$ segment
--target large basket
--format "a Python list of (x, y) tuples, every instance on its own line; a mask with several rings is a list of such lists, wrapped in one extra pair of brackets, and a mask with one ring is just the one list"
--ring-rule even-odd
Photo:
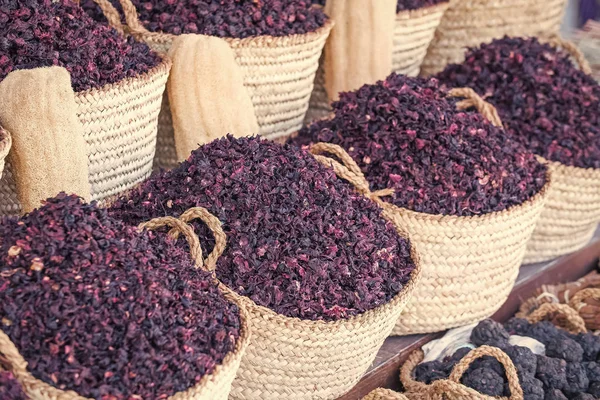
[(12, 140), (10, 134), (4, 129), (0, 126), (0, 178), (1, 180), (5, 164), (5, 160), (10, 150), (12, 144)]
[(528, 244), (524, 262), (529, 263), (546, 261), (578, 250), (586, 245), (592, 238), (600, 220), (600, 169), (574, 167), (552, 162), (551, 166), (553, 170), (553, 185), (546, 204), (531, 239)]
[[(151, 174), (156, 145), (158, 116), (163, 93), (165, 89), (171, 62), (167, 57), (162, 62), (147, 73), (134, 78), (128, 78), (114, 84), (109, 84), (99, 88), (75, 93), (75, 102), (77, 106), (77, 116), (83, 128), (83, 133), (88, 152), (89, 180), (91, 187), (92, 200), (100, 200), (124, 191), (145, 179)], [(4, 176), (0, 182), (0, 215), (17, 215), (22, 212), (17, 196), (17, 190), (10, 162), (7, 162)]]
[[(238, 305), (240, 312), (240, 335), (236, 343), (234, 350), (226, 355), (221, 364), (217, 365), (211, 374), (205, 376), (194, 386), (183, 392), (177, 393), (169, 398), (169, 400), (227, 400), (235, 377), (244, 353), (250, 341), (249, 315), (235, 297), (224, 291), (224, 295), (229, 301)], [(5, 333), (0, 329), (0, 363), (5, 364), (4, 368), (12, 372), (21, 384), (26, 394), (37, 400), (90, 400), (79, 395), (73, 391), (62, 391), (32, 376), (27, 370), (27, 363), (23, 358), (16, 347)], [(164, 217), (155, 219), (141, 225), (141, 228), (155, 229), (165, 226), (173, 226), (174, 232), (182, 233), (189, 242), (192, 255), (196, 262), (196, 266), (213, 270), (219, 255), (217, 249), (203, 261), (198, 238), (190, 226), (173, 217)], [(220, 227), (220, 223), (204, 209), (198, 208), (189, 209), (186, 215), (192, 215), (196, 218), (200, 218), (209, 225)]]
[[(225, 38), (234, 52), (236, 60), (244, 75), (244, 85), (248, 91), (253, 104), (261, 135), (271, 139), (287, 136), (301, 128), (307, 110), (320, 56), (333, 24), (329, 19), (324, 26), (313, 32), (280, 37), (262, 36), (239, 39)], [(139, 40), (145, 42), (156, 51), (168, 52), (176, 36), (170, 34), (149, 32), (140, 23), (136, 9), (130, 0), (120, 0), (126, 18), (128, 31)], [(172, 168), (178, 163), (175, 155), (172, 118), (165, 93), (159, 125), (158, 141), (155, 168)]]
[[(436, 30), (450, 3), (446, 2), (420, 9), (403, 11), (397, 14), (395, 26), (392, 64), (394, 72), (410, 76), (417, 76), (422, 62)], [(306, 123), (325, 117), (331, 110), (325, 86), (325, 76), (322, 64), (322, 58), (315, 80), (314, 89), (310, 101), (309, 109), (305, 119)]]
[(558, 33), (566, 5), (567, 0), (451, 0), (451, 5), (444, 15), (432, 41), (421, 67), (421, 75), (432, 75), (442, 70), (449, 64), (462, 62), (467, 47), (475, 47), (506, 35), (513, 36), (547, 36)]

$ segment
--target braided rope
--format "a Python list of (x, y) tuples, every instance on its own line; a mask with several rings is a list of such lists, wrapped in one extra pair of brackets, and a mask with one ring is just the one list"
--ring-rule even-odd
[(565, 329), (572, 333), (584, 333), (588, 331), (585, 326), (585, 322), (577, 312), (577, 311), (569, 306), (564, 304), (545, 303), (525, 317), (526, 320), (531, 323), (536, 323), (546, 319), (549, 316), (556, 313), (560, 314), (565, 320)]
[(493, 125), (497, 127), (502, 127), (503, 125), (496, 108), (491, 104), (487, 102), (472, 89), (470, 88), (453, 88), (447, 94), (452, 97), (464, 97), (464, 100), (457, 103), (457, 108), (460, 110), (464, 110), (473, 107), (477, 109), (479, 113)]
[(544, 41), (550, 45), (556, 48), (561, 48), (574, 58), (578, 65), (581, 71), (588, 75), (592, 74), (592, 69), (590, 65), (582, 51), (578, 48), (576, 44), (572, 42), (562, 38), (558, 35), (554, 35), (547, 37)]
[(582, 307), (586, 306), (585, 300), (591, 298), (596, 300), (600, 300), (600, 289), (596, 288), (589, 288), (578, 291), (569, 302), (570, 307), (577, 311), (580, 311)]
[(151, 32), (146, 29), (140, 21), (135, 5), (129, 0), (119, 0), (123, 10), (129, 33), (133, 35), (137, 40), (142, 41), (153, 40), (157, 42), (167, 42), (173, 39), (174, 35), (157, 32)]
[(422, 350), (417, 350), (411, 354), (405, 364), (401, 367), (400, 374), (400, 379), (407, 392), (407, 396), (412, 399), (416, 398), (434, 400), (442, 400), (447, 396), (459, 399), (496, 399), (498, 398), (484, 395), (460, 383), (461, 378), (475, 360), (485, 356), (490, 356), (495, 358), (504, 365), (506, 374), (511, 395), (508, 399), (515, 400), (523, 400), (523, 392), (518, 379), (517, 371), (511, 359), (503, 351), (498, 348), (487, 346), (481, 346), (471, 351), (456, 364), (451, 373), (448, 379), (436, 380), (429, 385), (413, 380), (413, 370), (423, 361), (424, 355)]
[[(100, 7), (110, 26), (117, 31), (120, 35), (124, 36), (125, 32), (124, 28), (121, 22), (121, 18), (119, 13), (115, 7), (111, 4), (109, 0), (94, 0), (95, 3)], [(76, 2), (79, 3), (79, 1)]]

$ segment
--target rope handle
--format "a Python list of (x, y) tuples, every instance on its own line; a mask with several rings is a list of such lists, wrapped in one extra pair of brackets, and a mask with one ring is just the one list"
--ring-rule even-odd
[[(316, 159), (320, 163), (325, 166), (333, 169), (337, 176), (348, 181), (363, 195), (380, 204), (382, 203), (381, 197), (389, 196), (393, 194), (394, 190), (390, 188), (371, 192), (369, 184), (357, 163), (352, 158), (341, 146), (334, 144), (321, 142), (311, 145), (310, 152)], [(331, 158), (324, 156), (327, 153), (331, 154), (343, 161), (341, 163)]]
[[(109, 26), (116, 30), (119, 34), (124, 36), (125, 34), (124, 28), (121, 21), (120, 15), (117, 9), (111, 4), (109, 0), (93, 0), (101, 9), (108, 22)], [(80, 5), (80, 0), (73, 0), (75, 4)]]
[[(129, 33), (133, 35), (138, 41), (145, 41), (149, 39), (159, 40), (174, 36), (172, 35), (160, 32), (151, 32), (143, 26), (139, 19), (139, 15), (135, 6), (131, 0), (119, 0), (122, 7)], [(109, 1), (107, 0), (99, 0), (102, 1)]]
[(484, 395), (460, 383), (461, 378), (475, 360), (485, 356), (490, 356), (496, 358), (499, 362), (503, 364), (506, 374), (511, 395), (510, 394), (509, 400), (523, 400), (524, 396), (523, 391), (519, 382), (517, 371), (510, 357), (499, 348), (488, 346), (482, 346), (472, 350), (455, 365), (448, 379), (437, 380), (428, 385), (414, 380), (412, 376), (414, 370), (419, 363), (421, 363), (424, 357), (422, 350), (417, 350), (411, 354), (405, 364), (401, 367), (400, 374), (400, 379), (407, 392), (409, 398), (411, 393), (417, 394), (421, 397), (433, 400), (443, 400), (445, 395), (452, 395), (461, 398), (471, 398), (494, 399), (494, 397)]
[(485, 118), (494, 126), (499, 127), (503, 127), (502, 121), (496, 108), (491, 104), (485, 100), (471, 88), (454, 88), (448, 91), (448, 95), (452, 97), (462, 97), (466, 99), (457, 103), (457, 109), (461, 111), (472, 107), (476, 108), (481, 115)]
[(549, 316), (555, 313), (560, 314), (565, 320), (565, 324), (564, 328), (571, 333), (586, 333), (587, 331), (583, 318), (578, 314), (576, 310), (565, 304), (545, 303), (524, 318), (530, 323), (536, 323), (546, 319)]
[(582, 51), (580, 50), (576, 44), (568, 40), (562, 38), (558, 35), (553, 35), (546, 38), (545, 41), (550, 45), (556, 48), (561, 48), (571, 56), (575, 59), (581, 71), (588, 75), (592, 74), (592, 70), (590, 65)]
[[(196, 267), (214, 274), (217, 260), (222, 254), (226, 245), (226, 236), (221, 226), (221, 222), (204, 208), (200, 207), (195, 207), (186, 211), (178, 218), (168, 216), (156, 218), (138, 225), (139, 229), (155, 230), (165, 226), (171, 227), (170, 236), (176, 239), (180, 233), (184, 235), (189, 245), (191, 255)], [(212, 253), (204, 260), (198, 236), (188, 222), (195, 219), (200, 219), (209, 227), (215, 238), (215, 246)]]
[(569, 302), (570, 307), (579, 312), (582, 307), (586, 306), (586, 299), (590, 299), (600, 300), (600, 289), (596, 288), (589, 288), (578, 291)]

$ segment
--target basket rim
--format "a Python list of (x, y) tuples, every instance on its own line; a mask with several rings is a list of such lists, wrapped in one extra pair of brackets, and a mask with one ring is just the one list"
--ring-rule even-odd
[[(12, 144), (12, 138), (9, 132), (1, 126), (0, 127), (0, 162), (7, 156), (11, 148)], [(0, 168), (0, 172), (1, 174), (1, 170)]]
[(420, 17), (436, 12), (440, 11), (444, 11), (450, 7), (451, 0), (445, 0), (439, 3), (410, 10), (402, 10), (397, 13), (397, 19), (406, 20), (402, 17), (409, 17), (405, 19), (407, 19)]
[(578, 174), (587, 173), (598, 174), (598, 179), (600, 179), (600, 168), (588, 167), (582, 167), (572, 166), (555, 161), (549, 160), (541, 156), (536, 156), (541, 160), (552, 166), (553, 168), (566, 169), (570, 171), (570, 172), (574, 172)]
[(155, 79), (159, 76), (168, 74), (172, 65), (172, 61), (170, 57), (163, 53), (156, 53), (160, 55), (161, 60), (157, 65), (144, 73), (132, 77), (128, 77), (116, 82), (107, 84), (100, 87), (87, 89), (83, 91), (75, 92), (75, 97), (86, 97), (84, 96), (99, 94), (123, 87), (126, 87), (138, 82), (145, 83), (149, 82)]
[[(227, 291), (220, 290), (221, 294), (231, 303), (237, 305), (239, 311), (240, 325), (240, 334), (236, 341), (234, 349), (226, 354), (222, 361), (216, 365), (211, 374), (205, 374), (199, 382), (183, 391), (177, 392), (168, 397), (168, 400), (176, 399), (180, 400), (181, 396), (189, 395), (203, 389), (210, 381), (214, 381), (228, 372), (227, 370), (235, 365), (236, 362), (242, 358), (250, 342), (251, 334), (249, 313), (240, 300), (230, 295)], [(60, 389), (33, 376), (31, 372), (27, 370), (27, 381), (43, 387), (48, 387), (65, 395), (74, 394), (81, 399), (89, 400), (71, 389), (67, 390)], [(8, 336), (7, 334), (0, 330), (0, 336), (5, 336), (9, 342), (17, 351), (26, 366), (28, 363), (21, 354), (17, 347)], [(12, 372), (18, 382), (24, 387), (30, 386), (20, 378), (20, 374), (15, 374), (12, 368), (7, 369), (7, 371)], [(0, 371), (2, 370), (0, 364)]]
[(410, 240), (409, 235), (390, 218), (385, 215), (384, 210), (382, 210), (381, 217), (393, 224), (397, 231), (398, 235), (409, 240), (410, 246), (410, 257), (415, 265), (409, 280), (399, 293), (398, 293), (387, 302), (364, 312), (350, 317), (333, 321), (313, 320), (301, 319), (297, 317), (291, 317), (280, 314), (266, 307), (257, 304), (249, 297), (240, 295), (232, 289), (220, 282), (222, 289), (238, 299), (247, 307), (249, 313), (257, 313), (262, 317), (272, 320), (278, 320), (287, 325), (292, 324), (296, 325), (300, 324), (309, 329), (334, 328), (338, 328), (356, 323), (369, 318), (382, 312), (390, 308), (394, 308), (408, 301), (412, 295), (415, 288), (421, 280), (423, 269), (420, 254), (417, 249), (414, 242)]

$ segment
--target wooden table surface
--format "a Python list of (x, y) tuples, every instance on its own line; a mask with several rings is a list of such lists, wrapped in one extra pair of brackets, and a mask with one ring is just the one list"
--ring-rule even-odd
[[(514, 288), (505, 304), (500, 308), (492, 318), (504, 322), (515, 314), (522, 301), (530, 297), (537, 288), (545, 284), (557, 284), (576, 280), (588, 273), (597, 266), (600, 255), (600, 228), (589, 245), (577, 252), (549, 262), (527, 265), (522, 266)], [(411, 352), (419, 348), (428, 342), (442, 336), (442, 333), (401, 337), (390, 337), (384, 343), (371, 367), (355, 388), (338, 400), (359, 400), (371, 391), (379, 387), (383, 387), (400, 390), (399, 368)]]

